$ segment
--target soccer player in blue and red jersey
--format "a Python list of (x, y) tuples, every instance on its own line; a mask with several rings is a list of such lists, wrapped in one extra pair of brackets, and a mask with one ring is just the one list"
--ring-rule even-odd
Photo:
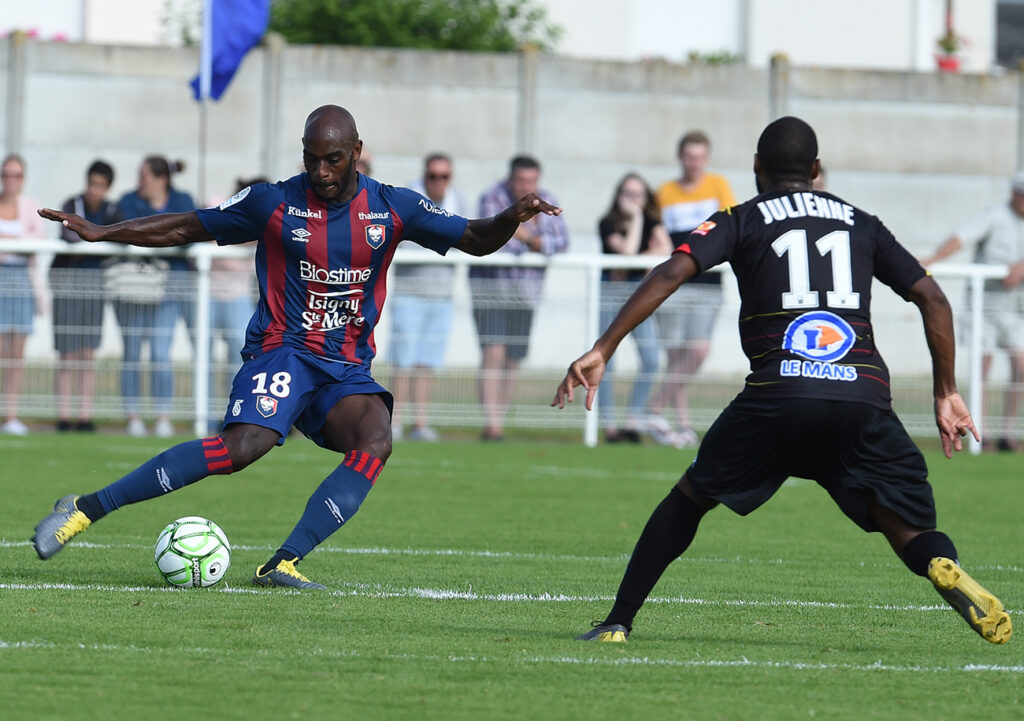
[(955, 347), (950, 305), (938, 284), (877, 218), (826, 192), (811, 190), (820, 167), (816, 134), (807, 123), (793, 116), (772, 121), (761, 134), (753, 164), (759, 194), (746, 202), (714, 214), (681, 240), (671, 258), (650, 272), (591, 350), (572, 363), (551, 404), (563, 407), (577, 384), (586, 388), (586, 407), (590, 408), (607, 363), (621, 341), (681, 285), (707, 269), (727, 260), (736, 274), (741, 300), (738, 329), (751, 369), (744, 388), (707, 431), (696, 458), (652, 514), (635, 547), (609, 615), (577, 640), (626, 642), (637, 613), (666, 568), (688, 548), (704, 515), (719, 503), (744, 516), (768, 500), (791, 475), (814, 480), (830, 494), (844, 513), (867, 532), (881, 532), (912, 573), (929, 578), (940, 595), (988, 642), (1005, 643), (1012, 635), (1012, 622), (1000, 601), (960, 568), (954, 542), (936, 527), (936, 509), (924, 459), (892, 409), (888, 370), (875, 344), (870, 311), (874, 277), (919, 308), (933, 365), (934, 411), (945, 456), (962, 449), (961, 437), (979, 434), (956, 385), (954, 370)]
[(370, 364), (375, 353), (374, 330), (385, 298), (387, 270), (399, 241), (406, 238), (444, 255), (452, 246), (477, 257), (490, 254), (505, 244), (520, 225), (540, 213), (559, 215), (561, 210), (530, 193), (490, 219), (469, 220), (452, 215), (411, 190), (382, 185), (355, 170), (363, 147), (352, 115), (341, 107), (330, 105), (315, 109), (307, 119), (302, 140), (305, 172), (282, 182), (249, 186), (216, 208), (141, 218), (101, 227), (78, 216), (49, 209), (39, 210), (41, 217), (60, 222), (88, 241), (109, 241), (145, 247), (169, 247), (215, 239), (222, 245), (258, 240), (256, 266), (261, 299), (247, 329), (242, 366), (234, 381), (221, 433), (173, 446), (117, 481), (93, 493), (63, 497), (36, 527), (33, 543), (40, 558), (47, 559), (94, 522), (122, 506), (160, 496), (211, 475), (238, 472), (283, 442), (293, 424), (320, 446), (344, 454), (344, 460), (315, 491), (295, 529), (269, 561), (257, 568), (253, 580), (257, 585), (324, 589), (296, 570), (296, 564), (355, 514), (390, 456), (392, 396), (371, 377)]

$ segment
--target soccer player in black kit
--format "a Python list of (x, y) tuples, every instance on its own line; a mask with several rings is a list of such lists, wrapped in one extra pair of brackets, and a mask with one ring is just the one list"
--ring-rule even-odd
[(1010, 618), (1000, 601), (959, 567), (955, 545), (936, 525), (936, 514), (925, 461), (891, 408), (888, 370), (876, 348), (870, 318), (872, 279), (877, 278), (920, 309), (932, 362), (935, 415), (945, 456), (962, 449), (961, 437), (979, 434), (954, 381), (955, 347), (950, 306), (937, 283), (877, 218), (810, 186), (819, 169), (817, 139), (811, 126), (796, 117), (783, 117), (766, 126), (759, 139), (753, 165), (759, 194), (749, 201), (712, 215), (678, 246), (672, 256), (649, 274), (591, 350), (572, 363), (551, 404), (561, 407), (582, 384), (589, 410), (607, 362), (622, 339), (681, 285), (702, 271), (728, 260), (737, 278), (741, 299), (738, 331), (751, 368), (743, 389), (708, 430), (695, 460), (652, 514), (636, 545), (609, 615), (577, 640), (626, 642), (636, 614), (668, 565), (688, 548), (705, 513), (720, 503), (745, 516), (769, 499), (790, 475), (814, 480), (828, 492), (844, 513), (867, 532), (880, 531), (911, 571), (930, 580), (940, 595), (988, 642), (1005, 643), (1013, 633)]

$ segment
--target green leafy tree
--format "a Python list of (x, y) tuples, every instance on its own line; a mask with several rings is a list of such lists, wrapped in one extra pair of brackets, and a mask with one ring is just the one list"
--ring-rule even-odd
[(288, 42), (296, 44), (325, 44), (498, 52), (510, 52), (525, 44), (532, 44), (543, 50), (552, 50), (563, 29), (549, 22), (544, 8), (535, 4), (534, 0), (273, 0), (270, 28), (282, 34)]

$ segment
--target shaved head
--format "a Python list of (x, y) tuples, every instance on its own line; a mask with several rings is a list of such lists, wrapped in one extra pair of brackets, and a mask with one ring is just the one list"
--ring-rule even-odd
[(345, 109), (336, 105), (324, 105), (312, 111), (306, 119), (303, 140), (335, 140), (354, 145), (359, 139), (354, 117)]

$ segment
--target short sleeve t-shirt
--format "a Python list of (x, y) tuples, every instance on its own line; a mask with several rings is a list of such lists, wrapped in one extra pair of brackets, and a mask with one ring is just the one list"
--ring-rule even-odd
[[(678, 244), (682, 238), (715, 212), (735, 205), (736, 201), (728, 182), (723, 176), (707, 172), (694, 188), (686, 188), (677, 180), (664, 183), (657, 191), (656, 198), (661, 214), (662, 222), (674, 243)], [(721, 284), (721, 274), (707, 274), (696, 279), (696, 283)]]

